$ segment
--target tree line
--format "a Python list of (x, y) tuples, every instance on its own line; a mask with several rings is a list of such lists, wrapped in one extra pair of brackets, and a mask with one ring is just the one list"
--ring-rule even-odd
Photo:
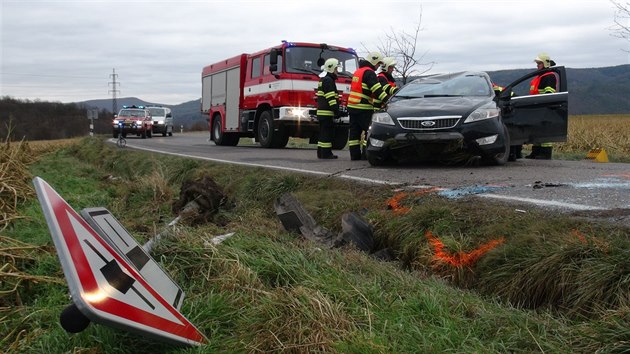
[[(0, 135), (4, 141), (18, 141), (23, 139), (28, 141), (64, 139), (90, 135), (90, 121), (87, 117), (88, 110), (92, 108), (74, 103), (48, 102), (36, 100), (17, 99), (5, 96), (0, 98)], [(102, 109), (94, 123), (93, 134), (110, 134), (112, 130), (112, 113)]]

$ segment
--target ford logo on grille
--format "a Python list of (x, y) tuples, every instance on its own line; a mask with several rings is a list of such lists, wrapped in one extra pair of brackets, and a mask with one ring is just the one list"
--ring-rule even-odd
[(435, 121), (424, 121), (420, 124), (424, 127), (432, 127), (436, 125)]

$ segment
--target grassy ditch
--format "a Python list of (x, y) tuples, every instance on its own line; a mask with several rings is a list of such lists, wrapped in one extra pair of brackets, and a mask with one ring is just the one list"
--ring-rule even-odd
[[(199, 348), (179, 348), (94, 324), (81, 333), (70, 335), (59, 326), (58, 315), (69, 302), (67, 288), (41, 209), (31, 190), (18, 193), (14, 217), (6, 221), (0, 235), (0, 351), (22, 353), (60, 352), (119, 353), (161, 352), (184, 353), (245, 352), (338, 352), (342, 353), (485, 352), (621, 353), (630, 350), (630, 236), (629, 229), (542, 213), (515, 213), (513, 207), (483, 203), (477, 199), (447, 200), (429, 191), (409, 193), (330, 179), (190, 160), (113, 148), (94, 137), (40, 157), (18, 173), (17, 180), (28, 181), (34, 175), (44, 178), (77, 210), (95, 206), (107, 207), (143, 244), (175, 217), (171, 208), (184, 181), (210, 176), (229, 198), (208, 222), (194, 225), (183, 223), (174, 232), (174, 236), (159, 243), (153, 255), (187, 293), (182, 311), (209, 339), (209, 344)], [(397, 260), (385, 263), (351, 248), (327, 249), (283, 230), (272, 206), (277, 197), (290, 191), (322, 226), (339, 233), (342, 213), (361, 210), (374, 227), (377, 249), (388, 248)], [(209, 239), (234, 231), (235, 235), (216, 246)]]

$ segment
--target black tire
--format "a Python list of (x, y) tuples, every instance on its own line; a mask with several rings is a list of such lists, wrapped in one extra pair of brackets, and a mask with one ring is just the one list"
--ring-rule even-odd
[(484, 158), (484, 162), (491, 165), (501, 166), (507, 163), (509, 159), (510, 151), (510, 139), (509, 132), (504, 123), (503, 125), (503, 132), (504, 148), (503, 152), (494, 155), (488, 156)]
[(218, 116), (213, 119), (213, 129), (212, 133), (215, 144), (221, 146), (237, 146), (239, 139), (238, 135), (226, 133), (223, 132), (221, 118)]
[(117, 132), (113, 132), (113, 138), (116, 139), (118, 138), (119, 133)]
[(281, 131), (280, 130), (280, 135), (278, 145), (274, 147), (279, 148), (284, 148), (288, 144), (289, 138), (290, 138), (288, 134), (286, 134)]
[(272, 148), (277, 146), (278, 144), (275, 132), (273, 129), (273, 118), (270, 111), (264, 111), (260, 114), (260, 118), (258, 121), (258, 131), (256, 132), (258, 135), (258, 141), (262, 147), (267, 148)]
[(168, 134), (168, 136), (173, 136), (173, 134), (172, 129)]
[(162, 136), (164, 137), (168, 136), (167, 135), (166, 131), (162, 133)]
[(346, 127), (336, 127), (334, 131), (334, 135), (332, 143), (332, 149), (335, 150), (340, 150), (344, 149), (347, 144), (348, 140), (349, 129)]
[(379, 166), (383, 166), (387, 164), (388, 162), (386, 159), (378, 158), (372, 154), (371, 155), (368, 151), (366, 154), (368, 162), (371, 166), (375, 166), (375, 167)]

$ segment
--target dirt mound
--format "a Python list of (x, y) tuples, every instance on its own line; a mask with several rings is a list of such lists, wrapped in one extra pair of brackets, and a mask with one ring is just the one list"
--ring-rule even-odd
[(227, 207), (228, 197), (217, 183), (210, 176), (203, 176), (202, 178), (186, 180), (182, 183), (179, 199), (173, 204), (172, 209), (174, 213), (178, 214), (191, 225), (193, 225), (210, 222), (215, 222), (215, 216), (221, 207)]

